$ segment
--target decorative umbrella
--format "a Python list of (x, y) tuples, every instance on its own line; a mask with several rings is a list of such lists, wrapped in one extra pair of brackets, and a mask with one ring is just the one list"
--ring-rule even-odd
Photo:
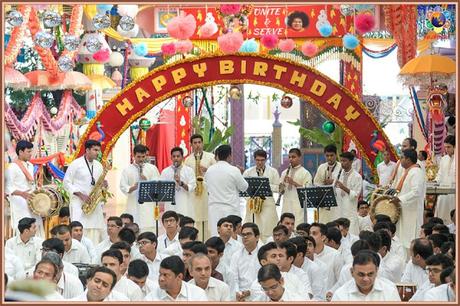
[(25, 74), (25, 77), (29, 79), (31, 85), (30, 86), (31, 89), (42, 90), (57, 90), (59, 85), (59, 82), (62, 81), (63, 75), (59, 73), (57, 77), (53, 77), (48, 71), (44, 70), (35, 70), (29, 72)]
[(445, 83), (452, 81), (456, 70), (456, 65), (454, 61), (448, 57), (439, 55), (421, 55), (407, 62), (400, 71), (399, 76), (404, 85), (409, 86), (424, 86), (422, 85), (432, 86), (434, 82)]
[(62, 89), (84, 90), (91, 90), (92, 88), (93, 83), (92, 82), (87, 76), (80, 72), (76, 71), (69, 71), (65, 73), (64, 72), (64, 77), (63, 77), (61, 85)]
[(116, 85), (116, 83), (108, 77), (104, 75), (87, 75), (88, 79), (91, 81), (93, 90), (100, 89), (114, 88)]
[(5, 79), (5, 86), (8, 87), (15, 89), (22, 89), (29, 88), (31, 84), (29, 79), (26, 77), (20, 72), (10, 67), (6, 66), (4, 67)]

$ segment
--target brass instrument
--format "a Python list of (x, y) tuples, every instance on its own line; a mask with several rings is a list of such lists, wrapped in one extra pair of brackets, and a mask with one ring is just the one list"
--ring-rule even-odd
[[(281, 199), (285, 192), (285, 187), (284, 183), (281, 183), (279, 187), (279, 196), (275, 204), (276, 206), (280, 206), (280, 203)], [(291, 169), (291, 166), (289, 166), (286, 173), (285, 178), (288, 177)]]
[(254, 214), (258, 214), (261, 212), (265, 198), (266, 197), (252, 197), (248, 199), (249, 211)]
[(388, 187), (382, 187), (375, 189), (371, 196), (370, 201), (371, 207), (370, 216), (373, 221), (376, 215), (381, 214), (389, 216), (391, 219), (392, 223), (396, 223), (398, 221), (401, 214), (401, 202), (397, 196), (399, 192), (397, 189), (395, 189)]
[(83, 203), (82, 207), (82, 211), (87, 215), (91, 214), (95, 209), (100, 202), (106, 203), (109, 196), (109, 193), (107, 189), (104, 185), (104, 181), (109, 169), (108, 167), (104, 167), (103, 172), (98, 179), (89, 195), (89, 200)]
[(204, 179), (201, 172), (200, 161), (201, 163), (201, 154), (195, 154), (195, 170), (196, 182), (195, 195), (197, 196), (201, 196), (203, 192), (203, 185)]

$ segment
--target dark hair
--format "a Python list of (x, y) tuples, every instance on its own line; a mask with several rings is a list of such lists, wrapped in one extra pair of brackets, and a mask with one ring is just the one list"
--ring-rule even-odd
[(235, 231), (236, 230), (237, 225), (242, 223), (242, 218), (240, 216), (234, 215), (228, 215), (227, 217), (233, 225)]
[(343, 158), (350, 160), (348, 161), (353, 161), (355, 157), (354, 156), (351, 152), (344, 152), (340, 154), (340, 157)]
[(453, 241), (449, 241), (447, 242), (446, 242), (442, 245), (441, 250), (442, 254), (447, 254), (450, 248), (452, 251), (452, 255), (455, 260), (455, 242)]
[(63, 241), (57, 238), (51, 238), (44, 240), (42, 243), (42, 248), (47, 249), (51, 251), (53, 251), (62, 256), (64, 254), (65, 250), (64, 244)]
[(300, 157), (302, 155), (300, 149), (296, 148), (292, 148), (289, 150), (289, 154), (295, 154)]
[(279, 221), (280, 223), (283, 222), (284, 219), (287, 218), (295, 220), (295, 215), (291, 213), (287, 212), (283, 213), (282, 214), (280, 217)]
[(442, 224), (436, 224), (432, 229), (433, 231), (437, 231), (442, 234), (448, 235), (450, 233), (449, 229), (446, 225)]
[(203, 242), (199, 241), (190, 241), (183, 244), (182, 247), (183, 250), (189, 250), (195, 254), (202, 253), (206, 255), (207, 255), (207, 248), (205, 244)]
[(417, 162), (417, 152), (414, 150), (412, 149), (402, 150), (403, 157), (407, 158), (414, 164), (418, 163)]
[(455, 146), (455, 136), (451, 135), (449, 135), (444, 139), (444, 143), (446, 143), (452, 145), (454, 148)]
[(233, 227), (236, 227), (236, 225), (234, 224), (232, 219), (228, 217), (222, 217), (224, 218), (219, 219), (217, 223), (217, 227), (223, 226), (221, 225), (224, 223), (228, 223), (232, 224)]
[(180, 274), (184, 274), (185, 272), (185, 265), (181, 258), (179, 256), (173, 255), (174, 256), (170, 256), (163, 259), (160, 264), (160, 268), (170, 270), (177, 276)]
[(429, 222), (424, 224), (421, 227), (423, 231), (425, 236), (427, 237), (432, 234), (432, 230), (435, 224)]
[(307, 240), (308, 241), (312, 242), (313, 245), (316, 249), (316, 242), (314, 238), (310, 236), (306, 236), (308, 237), (305, 237), (305, 241), (307, 245), (308, 248), (308, 244)]
[(338, 224), (338, 225), (343, 227), (347, 229), (349, 229), (350, 225), (350, 220), (347, 218), (339, 218), (334, 221)]
[(339, 225), (334, 221), (329, 221), (331, 222), (328, 222), (325, 224), (327, 228), (334, 228), (339, 229)]
[[(455, 123), (455, 119), (456, 119), (454, 115), (452, 115), (448, 117), (447, 122), (449, 125), (453, 126)], [(452, 135), (448, 135), (446, 138), (449, 136), (453, 136)]]
[(322, 223), (315, 222), (311, 224), (310, 229), (310, 231), (312, 227), (319, 227), (321, 235), (326, 235), (327, 231), (327, 229), (328, 229), (326, 225)]
[(444, 224), (444, 223), (443, 219), (442, 219), (438, 217), (432, 217), (427, 221), (430, 223), (435, 224), (433, 225), (440, 224)]
[(195, 222), (196, 221), (192, 218), (187, 216), (184, 216), (180, 218), (179, 225), (182, 229), (183, 228), (185, 224), (189, 224), (190, 223), (194, 224)]
[(376, 223), (381, 222), (391, 222), (391, 218), (387, 215), (381, 214), (377, 214), (374, 218), (376, 222)]
[(307, 246), (305, 238), (306, 237), (298, 236), (287, 240), (287, 241), (294, 244), (295, 245), (297, 250), (297, 254), (300, 253), (302, 253), (302, 255), (304, 258), (307, 250)]
[(257, 224), (250, 222), (248, 222), (242, 225), (242, 230), (244, 230), (246, 228), (251, 228), (255, 236), (260, 236), (260, 232), (258, 227)]
[(190, 138), (190, 143), (192, 143), (194, 139), (199, 139), (203, 142), (204, 141), (202, 135), (198, 134), (193, 134)]
[(409, 137), (409, 138), (404, 139), (404, 142), (406, 139), (409, 143), (409, 145), (411, 148), (412, 146), (415, 151), (417, 148), (417, 141), (414, 139)]
[(450, 218), (453, 218), (455, 214), (456, 210), (457, 209), (452, 209), (450, 212)]
[(329, 144), (324, 147), (324, 153), (332, 153), (337, 154), (337, 147), (333, 144)]
[(297, 254), (297, 248), (295, 244), (291, 242), (287, 241), (285, 241), (278, 244), (278, 246), (279, 249), (285, 249), (287, 258), (292, 257), (293, 257), (294, 260)]
[(63, 235), (67, 233), (70, 233), (71, 231), (70, 227), (67, 225), (62, 224), (54, 227), (53, 230), (55, 231), (56, 235)]
[(448, 241), (448, 237), (446, 235), (442, 234), (432, 234), (427, 237), (432, 243), (433, 244), (433, 248), (441, 248), (444, 243)]
[(176, 221), (177, 222), (179, 221), (179, 217), (177, 213), (175, 211), (169, 210), (164, 212), (161, 218), (163, 224), (164, 222), (164, 220), (173, 217)]
[(139, 233), (139, 227), (137, 223), (133, 222), (134, 223), (129, 223), (124, 226), (126, 228), (133, 230), (134, 233), (137, 234)]
[(90, 139), (85, 142), (85, 150), (88, 149), (90, 149), (95, 146), (100, 147), (101, 147), (101, 143), (98, 141), (91, 139)]
[(335, 227), (330, 227), (327, 229), (326, 236), (328, 240), (330, 240), (334, 241), (337, 245), (340, 245), (341, 243), (342, 236), (340, 230)]
[(145, 154), (147, 153), (148, 149), (145, 145), (139, 144), (137, 144), (133, 149), (133, 155), (135, 155), (137, 153)]
[(375, 232), (381, 229), (385, 229), (390, 230), (389, 222), (378, 222), (376, 223), (375, 223), (373, 227), (373, 231)]
[(420, 150), (419, 152), (423, 157), (425, 161), (428, 157), (428, 155), (426, 151), (422, 150)]
[(21, 140), (17, 142), (15, 150), (17, 155), (19, 156), (19, 152), (22, 151), (24, 151), (26, 149), (31, 149), (33, 148), (33, 144), (30, 142), (25, 140)]
[(359, 239), (366, 240), (366, 242), (369, 238), (369, 236), (374, 232), (367, 230), (364, 230), (360, 231), (359, 235)]
[(192, 227), (182, 227), (179, 232), (179, 237), (178, 235), (179, 240), (182, 239), (188, 238), (193, 241), (195, 241), (197, 238), (199, 232), (196, 228)]
[(173, 147), (170, 152), (171, 156), (174, 152), (179, 152), (181, 155), (182, 157), (184, 154), (184, 150), (180, 147)]
[(258, 282), (261, 282), (266, 281), (272, 279), (276, 279), (274, 280), (278, 281), (282, 278), (281, 273), (277, 265), (273, 264), (268, 264), (266, 265), (261, 267), (258, 272), (257, 276)]
[(118, 241), (120, 242), (113, 243), (110, 248), (110, 249), (125, 250), (131, 253), (131, 247), (129, 243), (125, 241)]
[(57, 278), (56, 277), (59, 271), (60, 270), (58, 266), (54, 261), (49, 258), (43, 258), (35, 264), (34, 272), (36, 271), (39, 265), (44, 264), (48, 264), (52, 265), (54, 269), (53, 278)]
[(353, 266), (358, 265), (364, 265), (369, 263), (373, 263), (378, 269), (380, 263), (380, 259), (377, 253), (371, 250), (361, 250), (354, 256), (353, 261)]
[(146, 239), (157, 245), (158, 243), (157, 236), (152, 232), (144, 232), (138, 235), (140, 236), (137, 237), (137, 241), (139, 241), (143, 239)]
[(25, 217), (21, 219), (20, 219), (18, 223), (18, 229), (21, 234), (27, 229), (30, 229), (32, 226), (36, 221), (36, 219), (34, 218)]
[(289, 27), (292, 27), (292, 24), (295, 18), (298, 18), (302, 20), (302, 27), (304, 28), (308, 27), (309, 23), (309, 19), (307, 14), (305, 12), (299, 11), (295, 11), (288, 15), (287, 23)]
[(283, 225), (278, 225), (274, 227), (272, 231), (274, 233), (279, 231), (283, 231), (286, 236), (288, 235), (289, 231), (287, 227)]
[(361, 205), (366, 205), (368, 207), (370, 206), (368, 202), (364, 200), (360, 200), (359, 202), (358, 200), (357, 208), (358, 210)]
[(81, 222), (77, 221), (72, 221), (69, 225), (69, 226), (71, 230), (76, 227), (82, 227), (83, 229), (83, 226)]
[(129, 219), (131, 224), (132, 223), (134, 222), (134, 218), (133, 215), (132, 215), (128, 213), (124, 213), (120, 215), (120, 219)]
[(218, 254), (220, 254), (224, 252), (225, 248), (225, 244), (221, 238), (219, 237), (210, 237), (205, 243), (206, 247), (211, 248), (216, 250)]
[(216, 154), (219, 160), (221, 161), (225, 161), (231, 154), (232, 153), (231, 146), (227, 145), (220, 145), (216, 150)]
[(387, 221), (387, 223), (389, 227), (390, 231), (392, 234), (393, 236), (396, 232), (396, 225), (394, 223), (390, 222), (388, 223)]
[(259, 262), (260, 263), (262, 259), (266, 260), (267, 258), (267, 252), (271, 250), (276, 249), (278, 248), (275, 242), (268, 242), (268, 243), (260, 247), (257, 254)]
[(65, 207), (62, 207), (59, 211), (59, 215), (57, 215), (61, 218), (66, 217), (70, 217), (70, 214), (69, 207), (63, 206)]
[(350, 248), (352, 256), (355, 257), (359, 251), (364, 250), (370, 250), (370, 248), (368, 242), (365, 240), (360, 239), (360, 240), (355, 241), (351, 246), (351, 248)]
[(116, 225), (120, 227), (124, 226), (123, 225), (121, 218), (117, 216), (110, 216), (107, 220), (107, 224), (110, 220), (111, 221), (115, 222)]
[(426, 210), (424, 214), (424, 215), (426, 218), (430, 218), (434, 217), (434, 214), (432, 210)]
[(440, 277), (441, 283), (444, 284), (449, 283), (446, 280), (447, 277), (450, 277), (450, 275), (454, 270), (454, 266), (449, 266), (451, 267), (448, 267), (441, 272)]
[(118, 263), (121, 264), (123, 263), (123, 256), (120, 250), (118, 249), (113, 249), (111, 248), (105, 251), (101, 254), (101, 263), (104, 256), (105, 257), (111, 257), (116, 259), (120, 262)]
[(263, 150), (259, 149), (260, 150), (256, 150), (253, 154), (254, 160), (257, 156), (264, 157), (262, 158), (267, 159), (267, 152)]
[(136, 236), (133, 230), (126, 227), (124, 227), (119, 231), (118, 235), (118, 239), (119, 237), (121, 241), (124, 241), (131, 245), (136, 241)]
[(128, 276), (132, 276), (139, 279), (146, 277), (149, 275), (149, 270), (148, 266), (146, 262), (140, 259), (135, 259), (137, 260), (134, 260), (129, 263), (127, 273), (128, 271)]
[(305, 222), (306, 223), (301, 223), (296, 226), (296, 230), (299, 231), (301, 230), (306, 232), (308, 234), (310, 226), (310, 224)]
[(371, 232), (371, 233), (368, 237), (364, 238), (359, 237), (361, 238), (359, 239), (363, 239), (367, 241), (371, 250), (375, 252), (378, 252), (382, 246), (382, 242), (381, 237), (379, 234)]
[(419, 255), (425, 260), (432, 255), (433, 255), (433, 247), (431, 243), (428, 239), (424, 238), (418, 238), (413, 240), (412, 252), (413, 256)]
[(426, 259), (426, 265), (441, 265), (443, 269), (445, 269), (449, 267), (454, 266), (454, 263), (452, 259), (446, 255), (444, 254), (435, 254), (433, 255), (432, 255)]
[(387, 252), (389, 252), (391, 248), (391, 240), (392, 242), (391, 236), (388, 231), (387, 231), (384, 229), (380, 229), (375, 232), (380, 236), (381, 240), (382, 247), (385, 246), (387, 250)]
[(97, 272), (104, 273), (111, 275), (112, 277), (113, 283), (112, 281), (111, 289), (113, 289), (117, 281), (117, 277), (115, 273), (110, 269), (104, 266), (98, 266), (91, 268), (88, 272), (86, 278), (88, 280), (92, 279), (95, 275)]

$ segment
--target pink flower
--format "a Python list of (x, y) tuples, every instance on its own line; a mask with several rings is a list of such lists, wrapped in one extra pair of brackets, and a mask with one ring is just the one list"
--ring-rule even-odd
[(241, 5), (237, 4), (225, 4), (220, 6), (220, 11), (225, 15), (234, 15), (239, 13), (241, 8)]
[(190, 38), (194, 34), (196, 27), (196, 21), (193, 15), (190, 14), (186, 16), (182, 15), (172, 18), (167, 25), (167, 30), (169, 35), (174, 38), (181, 40), (185, 40)]
[(208, 38), (215, 34), (218, 30), (218, 27), (216, 23), (206, 23), (200, 28), (199, 33), (201, 38)]
[(267, 49), (271, 49), (275, 48), (278, 42), (278, 38), (277, 35), (273, 34), (266, 34), (262, 36), (260, 40), (263, 46), (267, 48)]
[(181, 40), (183, 41), (179, 41), (175, 42), (175, 48), (177, 53), (181, 53), (183, 54), (188, 53), (193, 50), (193, 45), (191, 41), (189, 40)]
[(92, 55), (93, 59), (99, 62), (100, 63), (104, 63), (108, 61), (109, 61), (110, 57), (110, 50), (108, 49), (102, 49), (96, 52)]
[(222, 35), (217, 38), (219, 47), (223, 53), (233, 53), (238, 51), (243, 43), (244, 39), (242, 33), (238, 32), (233, 33), (233, 32)]
[(176, 54), (176, 48), (175, 43), (171, 42), (173, 43), (166, 43), (162, 44), (161, 49), (163, 55), (170, 56)]
[(284, 40), (280, 40), (278, 44), (279, 49), (283, 52), (290, 52), (295, 48), (295, 44), (294, 40), (290, 39), (282, 39)]
[(374, 28), (375, 24), (375, 19), (373, 15), (365, 13), (361, 14), (360, 14), (355, 17), (355, 26), (357, 30), (360, 34), (364, 34), (370, 31)]
[(318, 51), (318, 46), (312, 42), (311, 41), (307, 41), (305, 42), (304, 42), (301, 48), (302, 53), (306, 56), (309, 57), (313, 57)]

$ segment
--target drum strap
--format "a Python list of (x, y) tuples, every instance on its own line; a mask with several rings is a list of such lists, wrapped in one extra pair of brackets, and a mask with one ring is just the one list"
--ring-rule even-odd
[(15, 162), (21, 170), (25, 176), (27, 180), (29, 183), (33, 183), (34, 182), (34, 178), (33, 177), (30, 173), (25, 167), (23, 162), (17, 159), (16, 158)]
[(399, 159), (395, 166), (395, 168), (394, 168), (392, 173), (391, 176), (389, 183), (391, 185), (395, 179), (398, 171), (398, 169), (400, 165), (400, 161)]
[(409, 167), (409, 168), (405, 170), (403, 175), (399, 182), (397, 188), (395, 189), (399, 192), (401, 191), (402, 187), (407, 176), (410, 170), (415, 167), (421, 167), (417, 164), (413, 164), (413, 165)]

